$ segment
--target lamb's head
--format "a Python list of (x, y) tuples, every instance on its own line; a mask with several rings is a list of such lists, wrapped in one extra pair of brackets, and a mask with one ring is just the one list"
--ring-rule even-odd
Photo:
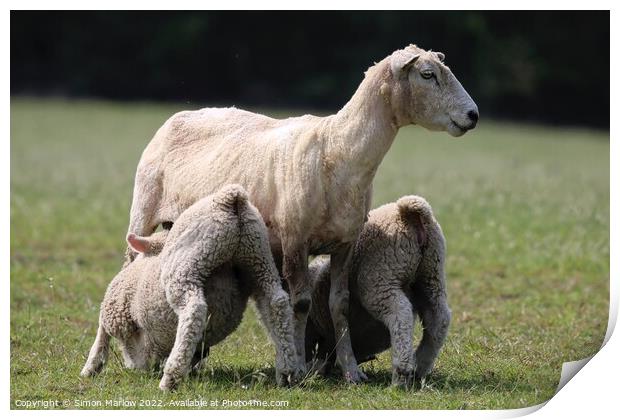
[(390, 70), (393, 83), (389, 93), (399, 125), (418, 124), (430, 130), (437, 131), (446, 131), (453, 136), (460, 136), (477, 125), (478, 117), (478, 107), (450, 70), (443, 62), (444, 54), (438, 52), (426, 51), (414, 45), (410, 46), (395, 52), (389, 57)]

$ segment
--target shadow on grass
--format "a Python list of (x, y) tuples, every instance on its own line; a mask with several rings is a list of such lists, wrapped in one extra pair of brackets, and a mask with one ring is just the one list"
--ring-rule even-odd
[[(502, 377), (497, 375), (463, 376), (446, 375), (441, 372), (434, 372), (425, 379), (424, 383), (416, 380), (413, 390), (429, 389), (438, 392), (493, 392), (502, 393), (523, 392), (532, 392), (535, 387), (526, 381), (517, 381), (513, 378)], [(187, 382), (190, 386), (193, 381), (208, 381), (212, 386), (250, 389), (258, 387), (276, 388), (275, 369), (266, 367), (261, 369), (249, 367), (211, 367), (207, 365), (191, 375)], [(315, 374), (309, 374), (299, 383), (295, 387), (308, 390), (322, 390), (346, 388), (352, 385), (344, 382), (340, 373), (337, 369), (333, 369), (329, 374), (322, 376)], [(392, 374), (388, 369), (371, 369), (364, 370), (368, 377), (362, 386), (373, 389), (386, 388), (391, 386)]]

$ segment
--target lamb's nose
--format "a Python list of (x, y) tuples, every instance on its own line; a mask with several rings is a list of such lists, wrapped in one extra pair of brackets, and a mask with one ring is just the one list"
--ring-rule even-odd
[(466, 114), (473, 123), (474, 126), (478, 121), (479, 117), (479, 116), (478, 112), (475, 110), (471, 110)]

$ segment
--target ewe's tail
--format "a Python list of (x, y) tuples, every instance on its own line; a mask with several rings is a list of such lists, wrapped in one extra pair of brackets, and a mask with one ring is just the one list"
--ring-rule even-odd
[(223, 206), (232, 208), (237, 210), (240, 205), (247, 203), (248, 199), (248, 195), (245, 189), (241, 186), (237, 184), (231, 184), (223, 187), (217, 192), (213, 198), (214, 202), (221, 204)]
[(412, 195), (401, 197), (397, 202), (398, 211), (401, 217), (414, 228), (418, 244), (422, 246), (426, 245), (428, 234), (428, 230), (436, 223), (432, 211), (430, 204), (423, 198), (419, 196)]

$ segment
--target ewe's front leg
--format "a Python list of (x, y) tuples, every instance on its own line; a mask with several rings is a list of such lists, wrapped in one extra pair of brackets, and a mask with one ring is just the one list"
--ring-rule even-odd
[(306, 245), (301, 247), (283, 247), (283, 276), (289, 287), (290, 296), (293, 309), (293, 319), (294, 339), (298, 362), (298, 366), (305, 371), (305, 365), (306, 361), (305, 352), (305, 330), (308, 316), (311, 304), (311, 288), (308, 273), (308, 254)]
[(183, 377), (190, 371), (192, 359), (198, 344), (203, 336), (206, 324), (207, 314), (207, 305), (201, 285), (188, 282), (181, 285), (177, 282), (172, 282), (168, 285), (166, 293), (168, 301), (178, 316), (178, 326), (174, 346), (164, 368), (164, 374), (159, 386), (163, 390), (171, 390), (175, 388)]
[(348, 245), (337, 253), (331, 255), (329, 307), (334, 327), (336, 346), (336, 360), (342, 371), (345, 378), (348, 382), (357, 383), (367, 378), (359, 368), (353, 352), (351, 341), (349, 324), (348, 320), (349, 306), (349, 274), (353, 249), (353, 245)]

